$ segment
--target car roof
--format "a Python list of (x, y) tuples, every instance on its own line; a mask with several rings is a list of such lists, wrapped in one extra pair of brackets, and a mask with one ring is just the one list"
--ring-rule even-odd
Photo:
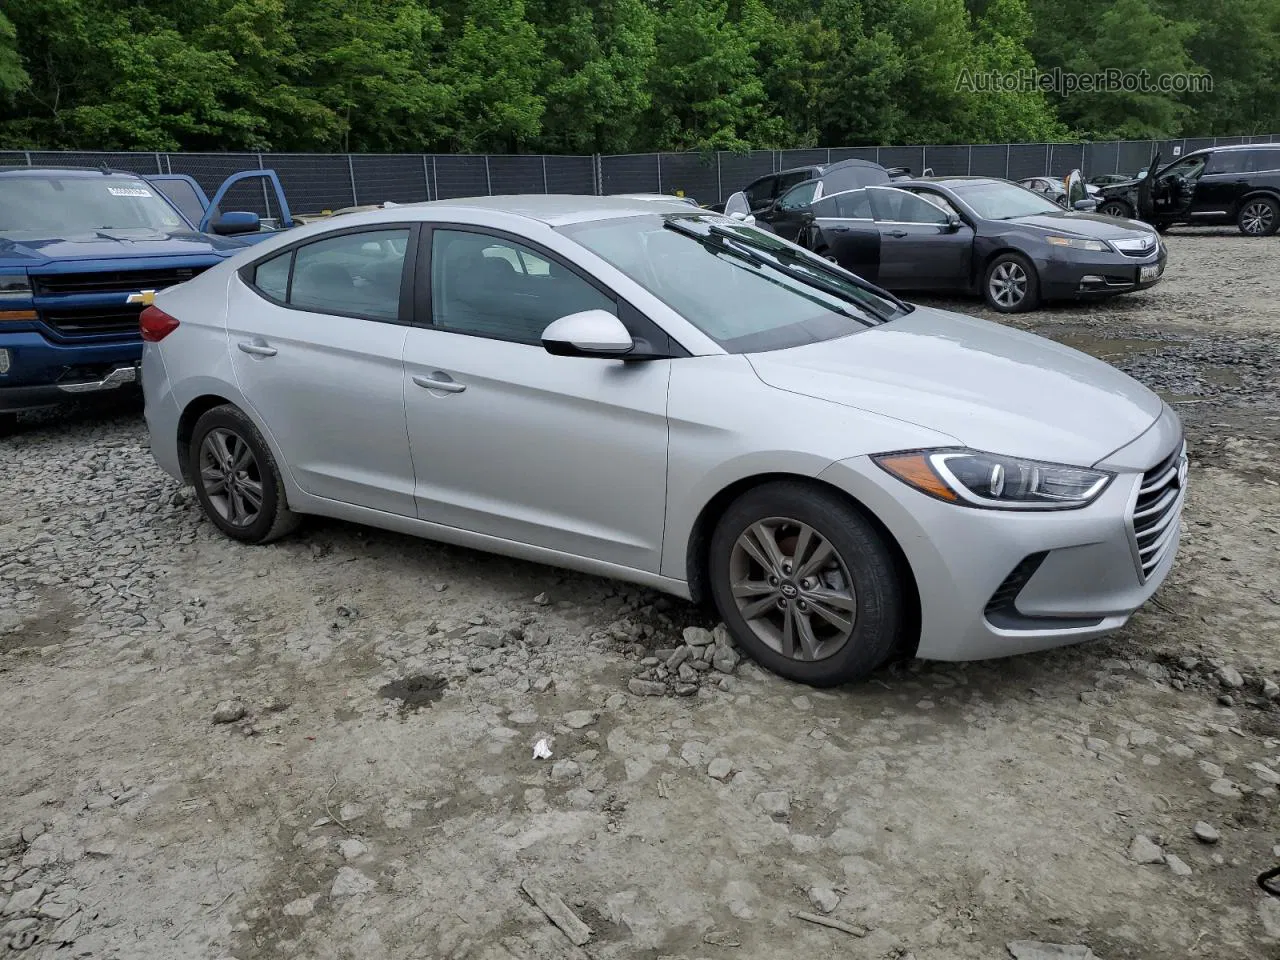
[(1280, 150), (1280, 143), (1265, 143), (1237, 144), (1200, 148), (1188, 153), (1197, 153), (1211, 151), (1232, 151), (1262, 149), (1273, 149)]
[(688, 202), (674, 197), (670, 200), (629, 197), (541, 194), (488, 196), (453, 199), (401, 205), (393, 209), (419, 208), (424, 210), (465, 209), (505, 213), (555, 226), (598, 220), (613, 219), (673, 212), (697, 213)]
[(52, 176), (80, 179), (111, 177), (119, 178), (140, 179), (145, 175), (119, 170), (104, 170), (99, 168), (62, 167), (54, 168), (20, 167), (0, 168), (0, 177), (9, 178), (20, 178), (33, 177), (46, 178)]
[[(976, 176), (958, 176), (944, 177), (919, 177), (908, 180), (895, 181), (891, 186), (900, 187), (915, 185), (928, 185), (950, 187), (973, 183), (991, 183), (1006, 182), (999, 178)], [(1044, 175), (1025, 179), (1053, 179)]]

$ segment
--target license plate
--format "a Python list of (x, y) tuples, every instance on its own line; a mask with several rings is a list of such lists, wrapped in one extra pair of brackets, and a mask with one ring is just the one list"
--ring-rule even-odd
[(1157, 279), (1161, 274), (1162, 268), (1162, 264), (1156, 263), (1157, 264), (1144, 265), (1140, 267), (1140, 282), (1148, 282)]

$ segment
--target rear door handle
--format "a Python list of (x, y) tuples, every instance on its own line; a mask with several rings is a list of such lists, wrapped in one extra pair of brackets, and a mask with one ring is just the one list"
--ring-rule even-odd
[(416, 375), (412, 377), (414, 384), (429, 390), (435, 390), (448, 393), (460, 393), (466, 390), (466, 385), (454, 380), (444, 373), (437, 371), (430, 376)]
[(238, 348), (244, 353), (256, 356), (269, 357), (275, 356), (278, 352), (276, 348), (272, 347), (261, 341), (239, 341)]
[(889, 237), (899, 238), (903, 238), (908, 236), (908, 232), (903, 230), (892, 230), (888, 232)]
[(832, 228), (833, 232), (848, 233), (851, 227), (846, 226), (836, 226)]

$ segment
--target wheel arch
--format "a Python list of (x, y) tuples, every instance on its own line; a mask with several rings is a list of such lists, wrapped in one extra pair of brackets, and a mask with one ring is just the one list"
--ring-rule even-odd
[(188, 483), (192, 482), (189, 463), (190, 457), (190, 447), (193, 437), (195, 424), (204, 413), (219, 406), (228, 405), (239, 407), (233, 400), (217, 394), (207, 393), (198, 396), (188, 402), (181, 412), (178, 423), (177, 438), (179, 461), (184, 480)]
[(1256, 188), (1239, 198), (1232, 211), (1232, 217), (1238, 217), (1245, 205), (1251, 201), (1259, 199), (1267, 199), (1280, 206), (1280, 190), (1267, 187)]
[(687, 545), (686, 570), (690, 596), (694, 604), (705, 605), (711, 602), (709, 583), (710, 543), (716, 524), (732, 504), (745, 493), (760, 486), (781, 481), (802, 483), (838, 497), (874, 527), (892, 555), (903, 589), (906, 615), (899, 643), (899, 654), (903, 657), (912, 657), (918, 645), (921, 626), (921, 603), (916, 576), (902, 547), (892, 532), (866, 505), (840, 487), (815, 477), (783, 472), (773, 472), (752, 475), (735, 480), (714, 494), (698, 513), (693, 525)]

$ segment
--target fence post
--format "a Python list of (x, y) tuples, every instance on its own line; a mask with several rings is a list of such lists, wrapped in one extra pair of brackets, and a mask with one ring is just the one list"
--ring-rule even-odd
[(426, 187), (426, 197), (429, 202), (432, 198), (431, 179), (428, 164), (428, 160), (427, 155), (421, 155), (425, 187)]
[(492, 196), (493, 192), (490, 167), (489, 156), (487, 153), (484, 158), (485, 162), (487, 193), (488, 195)]
[(881, 149), (878, 145), (876, 148), (876, 163), (881, 166)]
[(440, 199), (440, 195), (438, 183), (438, 173), (436, 161), (436, 157), (433, 155), (431, 159), (432, 182), (435, 197), (438, 201)]
[(830, 165), (832, 161), (832, 148), (827, 148), (827, 159), (826, 161), (827, 165)]
[(1046, 143), (1046, 164), (1043, 176), (1051, 176), (1052, 172), (1052, 144)]
[(596, 196), (603, 196), (603, 176), (601, 155), (598, 153), (592, 155), (593, 190)]
[(347, 157), (348, 163), (350, 184), (352, 193), (352, 206), (358, 205), (358, 196), (352, 156), (348, 153)]
[(971, 144), (967, 146), (967, 175), (972, 175), (972, 155), (973, 145)]
[(1006, 170), (1004, 179), (1008, 180), (1010, 176), (1010, 158), (1011, 144), (1006, 143)]
[(544, 194), (549, 194), (549, 187), (547, 171), (547, 160), (546, 155), (542, 155), (541, 160), (542, 172), (544, 188)]
[(720, 151), (716, 151), (717, 195), (717, 203), (724, 201), (722, 181), (721, 159), (721, 155)]
[(155, 160), (157, 173), (159, 175), (164, 175), (164, 169), (161, 163), (161, 156), (159, 152), (155, 152), (153, 155)]
[(168, 174), (172, 175), (172, 158), (171, 154), (167, 153), (165, 155), (165, 163), (167, 170)]
[(657, 170), (657, 192), (662, 194), (662, 186), (661, 151), (655, 154)]
[(33, 166), (30, 151), (24, 151), (24, 155), (27, 167)]
[(927, 145), (921, 145), (922, 153), (922, 161), (920, 175), (925, 176), (925, 172), (928, 168), (927, 159)]

